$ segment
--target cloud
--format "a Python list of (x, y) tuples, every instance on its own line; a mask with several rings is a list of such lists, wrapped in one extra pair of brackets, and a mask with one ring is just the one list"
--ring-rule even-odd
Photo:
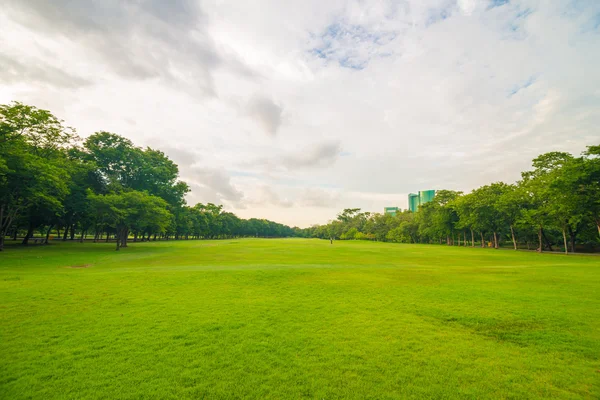
[(288, 154), (281, 158), (281, 163), (289, 169), (300, 168), (317, 168), (328, 167), (334, 164), (342, 151), (340, 142), (336, 141), (332, 142), (325, 142), (306, 148), (300, 152)]
[(254, 199), (250, 200), (249, 203), (254, 205), (267, 206), (279, 207), (284, 208), (289, 208), (294, 206), (293, 202), (286, 198), (282, 198), (272, 187), (265, 185), (261, 185), (256, 192)]
[(92, 84), (89, 80), (69, 74), (64, 71), (47, 64), (40, 60), (31, 58), (20, 60), (0, 54), (0, 83), (11, 84), (22, 82), (32, 82), (40, 84), (47, 84), (61, 88), (74, 89)]
[(199, 152), (193, 149), (186, 149), (181, 146), (174, 146), (163, 141), (158, 138), (149, 140), (149, 146), (165, 153), (171, 160), (177, 164), (181, 171), (187, 171), (196, 164), (201, 161), (202, 157)]
[(308, 207), (329, 208), (333, 208), (338, 206), (341, 199), (341, 193), (338, 191), (330, 191), (319, 188), (306, 188), (301, 195), (299, 203), (303, 206)]
[(232, 54), (220, 51), (207, 31), (208, 21), (196, 0), (161, 1), (157, 0), (134, 1), (109, 0), (85, 2), (65, 0), (48, 1), (42, 0), (23, 1), (8, 0), (6, 11), (17, 21), (31, 29), (59, 40), (65, 38), (79, 45), (79, 50), (92, 60), (107, 66), (115, 73), (125, 79), (147, 80), (156, 78), (175, 85), (195, 95), (216, 95), (213, 73), (220, 67), (250, 76), (249, 68)]
[(326, 168), (332, 166), (340, 156), (342, 152), (341, 143), (338, 141), (328, 141), (306, 146), (302, 149), (293, 152), (289, 151), (279, 155), (259, 158), (248, 162), (242, 163), (242, 167), (248, 167), (252, 168), (259, 167), (272, 171), (283, 170), (291, 171), (298, 170)]
[(267, 218), (304, 226), (334, 218), (340, 208), (355, 207), (380, 213), (384, 205), (406, 207), (406, 192), (446, 188), (466, 191), (493, 181), (515, 181), (539, 153), (561, 149), (578, 155), (587, 145), (597, 142), (597, 128), (600, 124), (600, 36), (598, 28), (599, 1), (476, 0), (304, 0), (290, 13), (288, 3), (271, 0), (213, 2), (141, 0), (72, 1), (6, 0), (0, 8), (1, 102), (19, 100), (51, 110), (85, 136), (102, 129), (122, 134), (141, 146), (158, 137), (161, 143), (150, 146), (163, 150), (179, 164), (182, 177), (193, 186), (189, 201), (221, 202), (241, 216)]
[(246, 113), (252, 118), (264, 129), (266, 133), (272, 136), (276, 135), (282, 123), (282, 118), (283, 108), (268, 98), (263, 96), (254, 96), (248, 103), (246, 107)]
[(239, 208), (243, 207), (244, 194), (231, 184), (230, 178), (226, 171), (221, 169), (206, 167), (193, 167), (184, 177), (190, 182), (191, 192), (188, 198), (194, 200), (191, 202), (202, 202), (225, 203)]

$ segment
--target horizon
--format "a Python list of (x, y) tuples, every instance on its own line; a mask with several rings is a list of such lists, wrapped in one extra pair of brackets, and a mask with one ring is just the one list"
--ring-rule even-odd
[(408, 208), (408, 193), (430, 189), (469, 190), (496, 181), (514, 183), (537, 155), (558, 149), (577, 155), (597, 141), (600, 122), (600, 3), (591, 1), (539, 3), (533, 0), (447, 1), (440, 0), (393, 2), (364, 1), (305, 2), (292, 9), (278, 2), (209, 4), (188, 0), (131, 4), (113, 1), (81, 5), (63, 0), (54, 2), (9, 0), (0, 12), (4, 35), (0, 52), (0, 104), (15, 100), (51, 111), (84, 138), (101, 129), (127, 137), (137, 145), (161, 150), (179, 165), (181, 179), (191, 184), (187, 203), (218, 203), (242, 218), (262, 218), (302, 228), (332, 220), (340, 210), (350, 207), (380, 213), (387, 207)]

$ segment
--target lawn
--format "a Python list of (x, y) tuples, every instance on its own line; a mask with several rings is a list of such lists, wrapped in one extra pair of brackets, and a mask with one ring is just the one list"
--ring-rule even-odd
[(0, 256), (0, 399), (60, 399), (301, 398), (517, 398), (600, 398), (600, 257), (419, 245), (327, 241), (298, 239), (134, 243), (117, 253), (113, 244), (72, 243), (24, 248), (10, 248)]

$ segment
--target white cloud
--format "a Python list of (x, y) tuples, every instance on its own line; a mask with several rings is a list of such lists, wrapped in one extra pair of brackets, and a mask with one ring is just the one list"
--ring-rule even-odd
[(537, 154), (558, 149), (579, 153), (587, 145), (598, 142), (597, 128), (600, 124), (600, 57), (600, 2), (516, 0), (334, 0), (326, 2), (311, 0), (295, 4), (268, 0), (253, 2), (146, 1), (127, 6), (122, 2), (82, 3), (9, 0), (0, 12), (0, 66), (0, 101), (19, 100), (51, 109), (85, 136), (97, 130), (110, 130), (127, 136), (139, 144), (161, 148), (181, 165), (182, 176), (193, 185), (189, 201), (222, 202), (243, 217), (259, 216), (302, 225), (333, 219), (341, 207), (357, 207), (376, 212), (389, 205), (406, 206), (406, 193), (429, 188), (466, 190), (496, 180), (514, 181)]

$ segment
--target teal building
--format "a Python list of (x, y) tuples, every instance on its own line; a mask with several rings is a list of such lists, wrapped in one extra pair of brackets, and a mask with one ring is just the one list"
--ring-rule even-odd
[(420, 205), (427, 203), (433, 200), (435, 196), (435, 190), (427, 190), (423, 191), (419, 191), (418, 194), (412, 193), (408, 194), (408, 200), (409, 210), (413, 212), (417, 212)]

